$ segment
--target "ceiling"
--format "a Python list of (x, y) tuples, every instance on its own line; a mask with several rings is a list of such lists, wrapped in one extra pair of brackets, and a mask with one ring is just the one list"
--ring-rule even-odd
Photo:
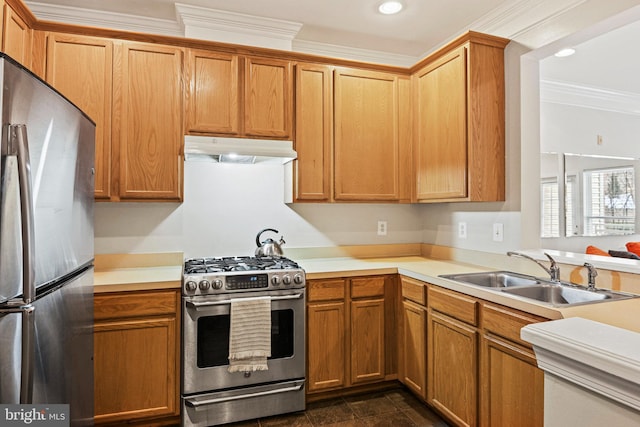
[[(377, 12), (377, 7), (382, 0), (245, 0), (238, 1), (219, 0), (179, 0), (177, 3), (261, 17), (295, 22), (303, 25), (294, 38), (298, 40), (418, 57), (435, 49), (468, 29), (474, 29), (473, 24), (488, 16), (500, 7), (504, 8), (518, 0), (403, 0), (405, 9), (396, 15), (386, 16)], [(36, 4), (63, 6), (102, 13), (112, 13), (132, 15), (146, 19), (172, 21), (179, 22), (174, 0), (38, 0), (26, 3), (38, 17)], [(60, 14), (71, 13), (73, 9), (64, 9)]]

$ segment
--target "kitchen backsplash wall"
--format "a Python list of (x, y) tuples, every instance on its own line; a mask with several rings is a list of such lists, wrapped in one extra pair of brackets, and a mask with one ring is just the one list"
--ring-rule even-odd
[[(288, 204), (284, 203), (284, 166), (272, 164), (238, 165), (221, 164), (193, 160), (185, 163), (184, 203), (180, 204), (172, 203), (97, 203), (95, 211), (95, 253), (132, 253), (182, 251), (187, 256), (229, 256), (254, 254), (255, 236), (262, 228), (276, 228), (286, 240), (285, 255), (287, 247), (319, 247), (345, 245), (408, 243), (422, 242), (422, 210), (420, 206), (381, 204)], [(377, 220), (388, 221), (388, 232), (387, 236), (377, 236)], [(266, 232), (262, 239), (276, 236)]]

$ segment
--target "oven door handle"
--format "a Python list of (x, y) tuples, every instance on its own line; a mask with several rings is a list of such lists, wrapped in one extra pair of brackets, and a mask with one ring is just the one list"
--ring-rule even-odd
[(225, 397), (215, 398), (198, 401), (194, 399), (185, 399), (185, 404), (196, 409), (196, 410), (203, 406), (206, 406), (231, 401), (264, 396), (277, 394), (301, 390), (304, 385), (304, 383), (295, 386), (265, 391)]
[[(191, 307), (196, 308), (213, 306), (222, 305), (228, 305), (231, 303), (231, 299), (226, 299), (228, 300), (212, 301), (201, 302), (193, 301), (187, 301), (186, 304)], [(270, 297), (271, 301), (292, 300), (301, 298), (304, 294), (303, 292), (295, 294), (280, 296), (274, 296)]]

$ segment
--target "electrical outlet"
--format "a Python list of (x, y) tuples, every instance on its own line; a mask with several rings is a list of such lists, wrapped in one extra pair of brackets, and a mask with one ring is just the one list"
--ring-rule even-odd
[(383, 236), (387, 235), (387, 221), (383, 221), (381, 220), (379, 221), (378, 222), (377, 231), (377, 235), (379, 236)]
[(462, 239), (466, 239), (467, 237), (467, 223), (465, 222), (459, 222), (458, 225), (458, 237)]
[(500, 242), (502, 242), (504, 237), (504, 228), (502, 223), (494, 223), (493, 226), (493, 232), (492, 237), (493, 235), (493, 241)]

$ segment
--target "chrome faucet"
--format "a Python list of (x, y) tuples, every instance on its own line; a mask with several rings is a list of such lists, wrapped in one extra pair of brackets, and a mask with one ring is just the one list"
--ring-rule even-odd
[(549, 275), (551, 281), (556, 283), (560, 282), (560, 271), (559, 267), (556, 262), (549, 254), (545, 253), (543, 254), (548, 258), (550, 262), (550, 266), (548, 268), (539, 261), (525, 254), (518, 252), (509, 251), (507, 254), (509, 256), (515, 256), (525, 258), (530, 260), (534, 262), (546, 271)]
[(594, 291), (596, 290), (596, 286), (595, 280), (598, 273), (596, 269), (593, 265), (589, 263), (585, 263), (584, 265), (588, 270), (588, 285), (587, 290)]

